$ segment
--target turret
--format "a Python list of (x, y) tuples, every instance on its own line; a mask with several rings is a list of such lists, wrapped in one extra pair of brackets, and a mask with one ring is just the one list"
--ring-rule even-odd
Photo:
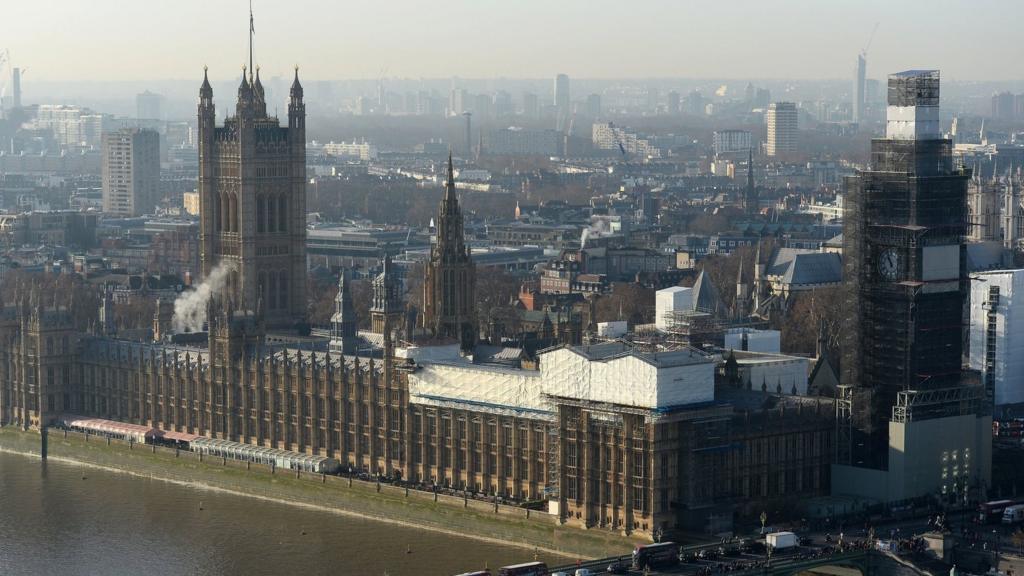
[(208, 79), (208, 69), (204, 65), (204, 78), (199, 93), (199, 103), (200, 113), (206, 109), (213, 110), (213, 94), (211, 86)]
[(298, 77), (298, 67), (296, 65), (294, 79), (289, 92), (289, 104), (288, 106), (289, 128), (300, 130), (304, 139), (305, 119), (305, 107), (303, 99), (303, 89)]
[(348, 271), (343, 269), (339, 277), (338, 290), (335, 300), (335, 312), (331, 319), (331, 330), (330, 349), (334, 352), (340, 352), (347, 355), (354, 355), (357, 351), (356, 330), (357, 320), (349, 286)]
[(255, 112), (258, 117), (265, 117), (267, 108), (266, 106), (265, 91), (260, 79), (260, 70), (257, 66), (253, 86), (253, 94), (254, 108)]
[(238, 98), (236, 108), (236, 112), (239, 117), (247, 115), (253, 108), (253, 89), (246, 75), (246, 69), (243, 65), (241, 82), (238, 89)]

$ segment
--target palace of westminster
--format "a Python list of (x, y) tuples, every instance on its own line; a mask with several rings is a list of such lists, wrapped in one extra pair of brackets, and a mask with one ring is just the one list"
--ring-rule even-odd
[(173, 306), (159, 304), (149, 338), (119, 336), (110, 328), (113, 302), (105, 297), (95, 330), (74, 330), (69, 310), (45, 304), (40, 294), (23, 294), (0, 313), (0, 424), (31, 428), (48, 426), (67, 413), (109, 419), (245, 443), (332, 457), (355, 470), (522, 500), (548, 500), (548, 510), (574, 526), (653, 536), (659, 530), (679, 527), (704, 530), (731, 523), (736, 514), (750, 516), (829, 494), (837, 437), (835, 399), (744, 390), (736, 382), (735, 359), (723, 363), (691, 347), (649, 348), (618, 342), (551, 341), (534, 355), (480, 342), (475, 306), (475, 268), (463, 235), (463, 219), (449, 159), (445, 190), (436, 221), (436, 239), (425, 272), (421, 326), (411, 331), (401, 283), (388, 260), (372, 283), (371, 331), (358, 332), (347, 274), (342, 271), (331, 328), (300, 336), (293, 326), (306, 315), (305, 198), (305, 108), (297, 71), (290, 92), (286, 127), (268, 114), (259, 75), (243, 71), (235, 114), (216, 126), (212, 88), (204, 77), (198, 104), (202, 272), (206, 278), (220, 265), (228, 269), (225, 287), (206, 304), (206, 332), (172, 334)]

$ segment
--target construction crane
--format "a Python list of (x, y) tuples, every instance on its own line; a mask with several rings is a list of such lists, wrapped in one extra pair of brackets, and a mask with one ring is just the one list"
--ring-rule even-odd
[(869, 37), (869, 39), (867, 43), (861, 52), (861, 56), (866, 59), (867, 55), (876, 33), (879, 26), (880, 22), (876, 22)]

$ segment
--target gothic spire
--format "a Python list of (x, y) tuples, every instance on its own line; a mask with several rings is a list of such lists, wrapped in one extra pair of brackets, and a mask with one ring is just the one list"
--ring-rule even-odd
[(205, 98), (212, 97), (212, 88), (209, 82), (208, 77), (208, 70), (207, 66), (204, 66), (204, 77), (203, 82), (200, 89), (200, 97)]
[(294, 79), (290, 89), (290, 95), (291, 99), (296, 100), (301, 100), (303, 97), (303, 89), (299, 81), (298, 72), (299, 68), (296, 64), (294, 75)]
[(247, 68), (243, 64), (241, 82), (238, 89), (238, 94), (239, 104), (243, 101), (248, 101), (252, 95), (252, 88), (247, 78), (246, 72)]
[(452, 151), (450, 146), (448, 159), (445, 186), (445, 200), (453, 199), (455, 186), (454, 181), (454, 175), (452, 155)]

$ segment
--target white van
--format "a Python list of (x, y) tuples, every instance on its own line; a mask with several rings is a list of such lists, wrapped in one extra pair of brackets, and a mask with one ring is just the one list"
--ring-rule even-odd
[(1005, 507), (1001, 523), (1009, 525), (1016, 524), (1024, 521), (1024, 504), (1019, 504)]

